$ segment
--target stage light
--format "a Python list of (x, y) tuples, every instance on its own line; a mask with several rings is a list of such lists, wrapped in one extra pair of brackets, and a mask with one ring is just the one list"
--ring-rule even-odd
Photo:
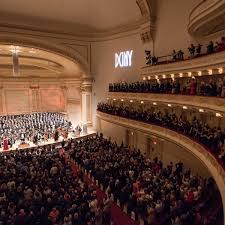
[(166, 75), (164, 73), (163, 76), (162, 76), (164, 80), (166, 77)]
[(199, 113), (200, 111), (201, 113), (205, 111), (203, 109), (199, 109)]
[(133, 103), (133, 100), (130, 100), (131, 103)]
[(152, 77), (148, 76), (148, 80), (152, 79), (150, 78)]
[(172, 105), (170, 104), (168, 104), (168, 107), (172, 107)]
[(202, 71), (198, 71), (198, 76), (202, 76)]
[(121, 99), (121, 102), (125, 101), (123, 100), (125, 99)]
[(188, 72), (188, 76), (191, 77), (192, 76), (192, 72)]
[(115, 97), (113, 100), (114, 101), (116, 101)]
[(156, 74), (155, 79), (158, 79), (158, 75), (157, 76)]
[(157, 105), (157, 103), (155, 102), (153, 102), (153, 105)]
[(144, 101), (141, 101), (141, 104), (144, 104)]
[(174, 78), (174, 74), (171, 74), (171, 78)]
[(183, 110), (184, 108), (186, 111), (187, 107), (188, 106), (183, 106)]
[(144, 82), (146, 79), (146, 77), (143, 77)]
[(179, 77), (183, 77), (183, 73), (179, 73)]

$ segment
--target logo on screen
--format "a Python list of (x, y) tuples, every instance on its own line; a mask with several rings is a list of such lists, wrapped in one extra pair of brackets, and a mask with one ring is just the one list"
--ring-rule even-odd
[(133, 50), (129, 51), (126, 51), (118, 53), (115, 54), (115, 68), (119, 67), (123, 68), (121, 67), (131, 67), (132, 63), (132, 60)]

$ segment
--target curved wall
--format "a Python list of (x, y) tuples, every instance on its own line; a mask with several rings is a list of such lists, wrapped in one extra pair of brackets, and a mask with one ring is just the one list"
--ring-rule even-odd
[[(127, 128), (135, 131), (139, 131), (159, 137), (163, 139), (168, 140), (181, 146), (195, 156), (195, 158), (203, 164), (209, 171), (211, 175), (214, 179), (220, 191), (223, 203), (223, 206), (225, 206), (225, 172), (221, 165), (217, 161), (203, 146), (193, 141), (189, 138), (185, 136), (171, 130), (159, 126), (148, 124), (141, 122), (127, 119), (99, 112), (97, 115), (99, 119), (98, 122), (99, 131), (108, 132), (106, 126), (103, 131), (101, 125), (101, 120), (106, 121), (110, 123), (118, 125), (122, 127), (126, 130)], [(113, 136), (115, 137), (119, 136), (120, 141), (123, 136), (124, 137), (119, 129), (113, 131), (117, 133)], [(126, 136), (121, 140), (126, 141)], [(224, 213), (225, 216), (225, 207), (223, 207)], [(135, 142), (131, 142), (132, 145)], [(197, 165), (200, 163), (198, 161)], [(129, 141), (129, 134), (128, 139)], [(134, 147), (136, 146), (131, 146)]]

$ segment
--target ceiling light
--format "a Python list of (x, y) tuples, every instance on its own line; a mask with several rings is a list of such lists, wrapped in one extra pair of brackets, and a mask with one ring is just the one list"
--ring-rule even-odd
[(212, 75), (213, 73), (212, 69), (209, 69), (208, 72), (209, 75)]
[(144, 82), (146, 79), (146, 77), (143, 77)]
[(187, 109), (187, 106), (183, 106), (183, 109)]
[(10, 46), (10, 47), (9, 51), (13, 53), (17, 53), (21, 52), (20, 48), (18, 47), (20, 46)]
[(199, 109), (199, 113), (200, 111), (201, 113), (205, 111), (203, 109)]
[(172, 107), (172, 105), (170, 104), (168, 104), (168, 107)]
[(171, 78), (174, 78), (174, 74), (171, 74)]
[(198, 76), (202, 76), (202, 71), (198, 71)]
[(221, 113), (216, 113), (216, 117), (222, 117)]
[(150, 78), (152, 77), (148, 76), (148, 80), (152, 79)]
[(157, 103), (155, 102), (153, 102), (153, 105), (157, 105)]
[(125, 99), (121, 99), (121, 102), (125, 101), (123, 100)]
[(223, 72), (223, 68), (219, 68), (218, 70), (219, 74), (222, 74)]
[(179, 73), (179, 77), (183, 77), (183, 73)]
[(144, 104), (144, 101), (141, 101), (141, 104)]
[(163, 76), (162, 76), (164, 80), (166, 77), (166, 75), (164, 73)]
[(114, 101), (116, 101), (115, 97), (113, 100)]
[(37, 52), (32, 48), (29, 52), (29, 53), (34, 54)]
[(134, 100), (130, 100), (131, 104), (133, 101)]
[(156, 74), (155, 79), (158, 79), (158, 75), (157, 76)]
[(192, 72), (188, 72), (188, 76), (191, 77), (192, 76)]

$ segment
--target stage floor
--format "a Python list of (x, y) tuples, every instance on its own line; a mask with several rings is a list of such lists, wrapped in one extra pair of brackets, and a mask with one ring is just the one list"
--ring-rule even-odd
[(75, 136), (70, 132), (67, 139), (65, 139), (61, 136), (60, 136), (58, 141), (56, 142), (55, 143), (54, 139), (49, 139), (46, 141), (40, 141), (37, 146), (32, 142), (28, 142), (22, 145), (21, 146), (20, 141), (16, 141), (16, 142), (12, 147), (7, 150), (3, 150), (3, 148), (0, 148), (0, 152), (15, 151), (15, 150), (26, 149), (40, 146), (44, 146), (45, 145), (57, 143), (71, 139), (79, 139), (83, 137), (87, 137), (92, 135), (97, 133), (96, 132), (95, 130), (88, 130), (88, 133), (85, 134), (81, 133), (80, 136)]

